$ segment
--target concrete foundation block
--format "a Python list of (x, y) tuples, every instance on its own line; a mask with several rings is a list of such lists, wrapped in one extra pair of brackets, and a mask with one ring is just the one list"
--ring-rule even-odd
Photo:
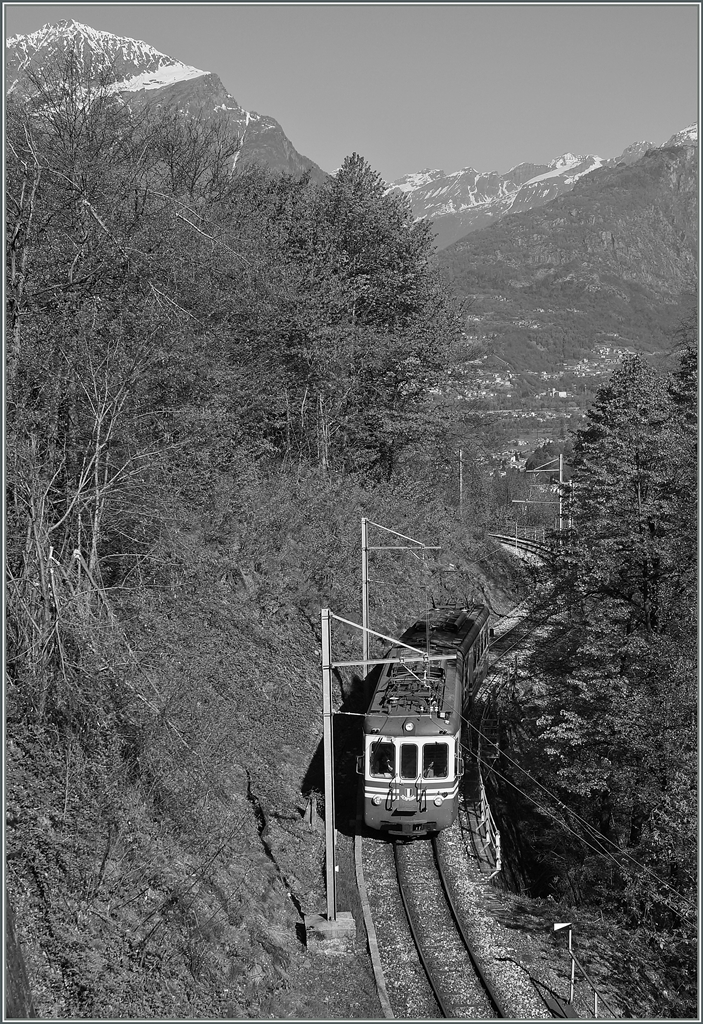
[(307, 948), (313, 951), (328, 953), (345, 953), (353, 951), (356, 933), (356, 927), (352, 912), (337, 912), (337, 920), (328, 920), (325, 915), (304, 915)]

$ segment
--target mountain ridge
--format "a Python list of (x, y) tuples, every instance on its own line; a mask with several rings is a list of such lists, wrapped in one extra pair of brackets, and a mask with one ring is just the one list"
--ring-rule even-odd
[(94, 29), (72, 18), (44, 26), (34, 33), (14, 36), (6, 41), (6, 81), (8, 94), (16, 93), (21, 99), (31, 96), (31, 76), (53, 61), (61, 61), (70, 50), (92, 78), (107, 80), (108, 90), (133, 103), (160, 103), (164, 106), (175, 106), (191, 114), (224, 118), (233, 126), (242, 141), (233, 165), (260, 163), (272, 170), (298, 175), (308, 172), (315, 181), (322, 181), (328, 176), (315, 162), (298, 152), (274, 118), (244, 109), (227, 91), (216, 73), (201, 70), (162, 53), (143, 41)]
[(439, 267), (453, 292), (473, 302), (472, 320), (479, 335), (491, 338), (495, 352), (524, 367), (546, 368), (566, 359), (587, 355), (602, 339), (619, 338), (639, 351), (661, 351), (669, 342), (697, 283), (697, 153), (692, 144), (651, 149), (637, 162), (606, 167), (579, 180), (571, 191), (549, 203), (515, 215), (467, 235), (439, 253)]
[(448, 174), (442, 170), (428, 169), (406, 175), (388, 184), (388, 192), (402, 192), (410, 202), (416, 219), (427, 217), (432, 221), (439, 250), (445, 249), (469, 233), (480, 230), (510, 214), (519, 213), (548, 203), (572, 189), (578, 180), (602, 167), (629, 165), (642, 158), (649, 150), (673, 145), (697, 143), (697, 125), (693, 124), (676, 133), (661, 147), (647, 141), (631, 143), (618, 157), (606, 159), (593, 154), (577, 155), (566, 153), (545, 164), (520, 163), (503, 173), (494, 171), (480, 172), (470, 166)]

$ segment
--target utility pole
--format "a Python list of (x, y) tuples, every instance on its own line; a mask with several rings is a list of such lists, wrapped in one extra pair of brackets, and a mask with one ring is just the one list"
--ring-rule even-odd
[(463, 512), (463, 449), (459, 449), (459, 501), (460, 517)]
[(364, 679), (368, 674), (369, 648), (369, 636), (368, 632), (369, 618), (368, 563), (368, 519), (363, 516), (361, 521), (362, 543), (362, 627), (363, 631), (362, 642), (362, 651)]
[(336, 921), (337, 916), (336, 901), (336, 839), (333, 772), (334, 768), (332, 705), (332, 677), (331, 654), (330, 609), (321, 609), (322, 648), (323, 706), (323, 735), (325, 808), (327, 921)]
[[(362, 541), (362, 620), (363, 638), (362, 653), (364, 677), (368, 676), (369, 654), (368, 637), (373, 631), (369, 629), (369, 590), (368, 557), (369, 551), (416, 550), (423, 552), (423, 562), (425, 551), (440, 551), (441, 547), (434, 547), (426, 545), (424, 543), (383, 526), (363, 517), (361, 521)], [(409, 544), (388, 546), (380, 545), (368, 545), (368, 530), (369, 526), (373, 526), (396, 537), (410, 542)]]
[(325, 807), (325, 865), (326, 887), (326, 915), (317, 914), (305, 915), (306, 941), (309, 949), (319, 948), (349, 953), (354, 946), (355, 926), (352, 914), (347, 911), (337, 912), (336, 871), (336, 833), (335, 822), (332, 683), (331, 635), (331, 620), (336, 617), (326, 608), (321, 610), (323, 726), (324, 785)]
[[(559, 469), (558, 492), (558, 515), (557, 524), (559, 534), (564, 531), (563, 501), (566, 482), (564, 479), (564, 473), (563, 454), (560, 454), (558, 458)], [(558, 460), (555, 458), (542, 466), (531, 470), (526, 470), (526, 473), (540, 473), (545, 472), (553, 474), (554, 470), (550, 465)], [(513, 499), (513, 503), (530, 504), (554, 504), (554, 501), (544, 501), (528, 499)]]

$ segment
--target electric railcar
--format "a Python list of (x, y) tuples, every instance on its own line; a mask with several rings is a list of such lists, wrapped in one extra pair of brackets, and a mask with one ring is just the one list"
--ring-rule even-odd
[(363, 774), (364, 820), (369, 828), (408, 838), (435, 833), (450, 826), (458, 814), (459, 781), (465, 768), (461, 752), (462, 717), (468, 718), (471, 700), (487, 672), (489, 636), (489, 609), (483, 605), (470, 608), (433, 609), (426, 618), (418, 620), (399, 640), (430, 655), (455, 655), (455, 660), (427, 661), (400, 645), (390, 649), (387, 658), (404, 660), (383, 666), (363, 723), (363, 754), (357, 759), (357, 772)]

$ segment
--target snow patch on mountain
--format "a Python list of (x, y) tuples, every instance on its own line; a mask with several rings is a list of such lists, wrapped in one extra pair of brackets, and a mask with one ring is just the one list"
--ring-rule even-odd
[(584, 174), (589, 173), (602, 165), (604, 161), (601, 157), (595, 155), (586, 157), (566, 154), (549, 164), (550, 170), (527, 180), (524, 185), (530, 185), (541, 181), (560, 176), (564, 176), (564, 172), (576, 167), (586, 162), (587, 166), (577, 174), (565, 176), (565, 181), (575, 181)]
[(675, 134), (668, 140), (662, 148), (666, 148), (675, 146), (690, 145), (698, 142), (698, 130), (697, 123), (693, 123)]
[(120, 91), (139, 91), (143, 89), (158, 89), (179, 82), (207, 75), (207, 72), (179, 63), (164, 65), (154, 72), (144, 72), (132, 78), (124, 80), (115, 84), (112, 89)]
[(444, 174), (441, 170), (427, 170), (410, 174), (393, 183), (393, 187), (398, 191), (403, 192), (409, 192), (428, 184)]
[(573, 166), (585, 158), (581, 156), (577, 156), (570, 153), (566, 153), (551, 162), (550, 165), (556, 169), (562, 169)]
[[(143, 89), (157, 89), (182, 81), (207, 75), (207, 72), (188, 65), (164, 54), (142, 41), (97, 30), (71, 19), (52, 25), (48, 24), (31, 34), (14, 36), (7, 41), (6, 50), (13, 58), (14, 71), (21, 72), (27, 69), (35, 56), (41, 51), (48, 57), (70, 48), (83, 66), (89, 63), (93, 74), (103, 71), (115, 76), (110, 91), (139, 91)], [(16, 84), (16, 78), (9, 86), (10, 92)]]

